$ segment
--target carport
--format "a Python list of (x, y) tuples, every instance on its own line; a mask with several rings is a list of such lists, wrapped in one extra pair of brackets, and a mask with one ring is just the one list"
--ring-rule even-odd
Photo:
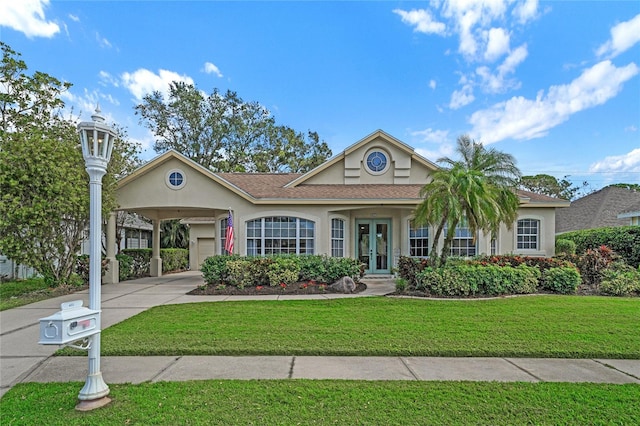
[[(134, 212), (152, 220), (153, 226), (152, 253), (150, 269), (152, 278), (162, 276), (162, 261), (160, 255), (160, 225), (163, 220), (190, 218), (214, 218), (226, 213), (232, 204), (237, 205), (239, 201), (248, 202), (239, 191), (207, 169), (173, 151), (168, 151), (138, 169), (118, 182), (116, 197), (118, 210)], [(116, 215), (114, 211), (109, 218), (107, 226), (107, 250), (108, 270), (103, 279), (103, 283), (118, 283), (119, 265), (115, 257), (116, 239)], [(190, 244), (198, 244), (195, 240)]]

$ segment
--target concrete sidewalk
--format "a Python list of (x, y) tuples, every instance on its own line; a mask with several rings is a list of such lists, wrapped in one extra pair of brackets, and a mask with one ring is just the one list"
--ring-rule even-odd
[[(483, 380), (516, 381), (579, 381), (622, 383), (640, 383), (640, 360), (588, 360), (472, 358), (356, 357), (307, 357), (303, 356), (249, 357), (102, 357), (102, 372), (107, 383), (200, 379), (307, 378), (382, 380)], [(82, 299), (88, 307), (88, 290), (0, 312), (0, 396), (17, 383), (28, 381), (48, 382), (53, 381), (85, 380), (88, 362), (86, 357), (50, 357), (59, 347), (39, 345), (39, 319), (59, 311), (61, 302)], [(211, 301), (317, 299), (326, 299), (386, 295), (394, 290), (393, 280), (365, 279), (368, 288), (365, 292), (352, 295), (331, 294), (306, 296), (187, 296), (187, 292), (203, 284), (202, 273), (194, 271), (153, 278), (145, 278), (102, 287), (102, 329), (106, 328), (154, 306), (169, 304)]]

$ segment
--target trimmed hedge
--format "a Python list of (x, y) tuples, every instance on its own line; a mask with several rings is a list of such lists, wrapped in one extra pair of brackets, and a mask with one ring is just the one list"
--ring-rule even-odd
[[(120, 272), (119, 276), (121, 281), (149, 276), (150, 274), (150, 263), (152, 255), (152, 249), (148, 248), (144, 249), (124, 249), (116, 257), (120, 263)], [(189, 253), (187, 249), (160, 249), (160, 255), (162, 262), (162, 273), (187, 270), (189, 266)]]
[(610, 227), (568, 232), (558, 235), (555, 240), (564, 239), (573, 241), (576, 245), (576, 253), (581, 254), (590, 249), (594, 250), (601, 246), (607, 246), (623, 258), (626, 263), (634, 268), (640, 267), (640, 226), (626, 226), (624, 227)]
[(551, 268), (545, 271), (542, 276), (542, 285), (544, 289), (555, 293), (566, 294), (575, 294), (578, 287), (582, 280), (580, 274), (576, 268), (570, 267), (562, 267), (558, 268)]
[(236, 286), (242, 288), (246, 286), (266, 285), (275, 286), (283, 283), (287, 285), (300, 281), (308, 281), (312, 280), (322, 283), (332, 283), (344, 276), (348, 276), (357, 281), (360, 276), (360, 263), (355, 259), (330, 257), (322, 255), (305, 255), (301, 256), (289, 255), (266, 257), (242, 257), (238, 255), (218, 255), (207, 258), (203, 263), (201, 269), (206, 284), (220, 284)]
[(483, 295), (492, 296), (511, 294), (531, 294), (537, 291), (540, 272), (538, 268), (521, 265), (516, 267), (508, 266), (459, 264), (436, 269), (428, 268), (417, 274), (417, 281), (416, 290), (421, 290), (436, 296), (450, 296), (459, 297)]

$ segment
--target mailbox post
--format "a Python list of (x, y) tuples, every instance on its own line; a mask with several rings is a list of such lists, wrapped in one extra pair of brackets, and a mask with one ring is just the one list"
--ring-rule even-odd
[(85, 165), (90, 178), (90, 226), (89, 231), (90, 243), (89, 286), (90, 310), (99, 312), (96, 318), (97, 324), (97, 332), (89, 337), (89, 360), (88, 375), (84, 386), (80, 392), (78, 397), (80, 401), (76, 407), (77, 410), (85, 411), (104, 406), (110, 402), (109, 389), (102, 377), (100, 366), (100, 344), (101, 278), (101, 241), (102, 179), (106, 172), (107, 166), (110, 160), (116, 134), (105, 122), (97, 107), (91, 122), (82, 122), (78, 124), (78, 129)]

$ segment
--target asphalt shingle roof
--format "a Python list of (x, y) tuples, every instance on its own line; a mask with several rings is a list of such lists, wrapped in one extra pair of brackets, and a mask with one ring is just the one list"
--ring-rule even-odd
[(607, 187), (572, 202), (569, 208), (556, 210), (556, 233), (561, 233), (575, 230), (590, 229), (604, 227), (626, 226), (629, 223), (627, 219), (617, 219), (618, 214), (628, 210), (632, 206), (640, 201), (640, 192), (633, 191), (628, 189), (616, 187)]

